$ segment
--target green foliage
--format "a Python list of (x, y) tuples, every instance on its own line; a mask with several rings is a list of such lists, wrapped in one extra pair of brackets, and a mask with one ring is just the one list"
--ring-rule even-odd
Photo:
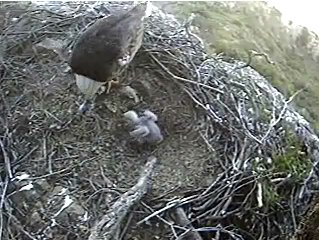
[(306, 154), (303, 150), (303, 148), (301, 144), (293, 133), (287, 130), (286, 129), (285, 145), (289, 146), (278, 153), (274, 153), (272, 157), (273, 161), (273, 167), (274, 167), (273, 171), (287, 174), (291, 174), (292, 178), (296, 179), (297, 181), (304, 179), (306, 175), (308, 175), (311, 168), (311, 162), (308, 158)]
[(264, 2), (238, 2), (234, 3), (234, 7), (230, 7), (226, 4), (222, 2), (172, 2), (171, 4), (177, 16), (182, 18), (189, 17), (191, 13), (195, 13), (196, 16), (193, 24), (199, 27), (200, 31), (200, 36), (206, 41), (208, 51), (212, 53), (218, 53), (223, 52), (228, 56), (240, 59), (245, 61), (247, 58), (247, 50), (252, 50), (267, 53), (275, 65), (270, 65), (262, 58), (254, 59), (252, 66), (270, 81), (277, 88), (288, 97), (300, 89), (305, 89), (305, 92), (301, 92), (295, 100), (298, 107), (307, 109), (309, 113), (306, 117), (308, 121), (312, 122), (313, 126), (319, 130), (319, 101), (317, 97), (319, 90), (318, 68), (319, 64), (306, 47), (312, 37), (307, 28), (303, 28), (296, 39), (292, 38), (286, 27), (282, 24), (280, 12), (273, 8), (269, 8)]
[(305, 176), (309, 173), (310, 165), (309, 166), (310, 161), (304, 158), (305, 153), (300, 151), (299, 149), (293, 146), (291, 146), (289, 150), (285, 153), (282, 153), (274, 156), (274, 167), (278, 172), (282, 172), (291, 174), (293, 178), (299, 179), (304, 179)]
[(311, 38), (310, 34), (307, 28), (303, 27), (303, 28), (299, 36), (297, 37), (296, 42), (297, 46), (306, 48), (309, 42), (310, 42)]
[(281, 198), (282, 198), (277, 191), (273, 184), (269, 183), (264, 183), (263, 186), (263, 198), (268, 206), (273, 206), (280, 202)]
[[(266, 159), (256, 158), (253, 162), (253, 170), (257, 176), (265, 176), (260, 179), (260, 183), (262, 184), (263, 202), (269, 207), (275, 207), (281, 200), (286, 199), (290, 197), (290, 193), (289, 189), (291, 189), (295, 186), (303, 182), (304, 178), (309, 174), (312, 165), (310, 160), (307, 155), (304, 151), (303, 146), (297, 139), (294, 133), (286, 129), (286, 133), (283, 139), (282, 145), (287, 147), (280, 149), (273, 153), (271, 157), (270, 156), (271, 162)], [(289, 187), (286, 182), (282, 188), (278, 187), (278, 184), (270, 180), (278, 178), (276, 179), (289, 179)]]

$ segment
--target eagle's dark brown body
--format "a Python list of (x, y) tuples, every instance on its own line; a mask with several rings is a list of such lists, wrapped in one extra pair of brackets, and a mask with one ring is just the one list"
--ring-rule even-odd
[(146, 17), (147, 3), (141, 3), (124, 13), (114, 14), (98, 20), (83, 32), (75, 44), (71, 55), (69, 63), (73, 73), (75, 74), (77, 86), (88, 98), (92, 98), (97, 93), (99, 88), (105, 83), (110, 81), (117, 76), (122, 67), (130, 63), (141, 46), (144, 33), (144, 18)]

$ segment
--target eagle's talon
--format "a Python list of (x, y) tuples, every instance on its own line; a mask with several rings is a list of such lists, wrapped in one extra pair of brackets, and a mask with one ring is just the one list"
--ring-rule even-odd
[(106, 93), (109, 94), (110, 90), (113, 84), (114, 85), (118, 85), (121, 83), (117, 80), (113, 80), (109, 81), (107, 85), (107, 89)]

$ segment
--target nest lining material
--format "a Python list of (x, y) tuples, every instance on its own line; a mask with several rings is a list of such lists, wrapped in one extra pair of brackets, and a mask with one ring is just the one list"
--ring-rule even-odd
[[(310, 190), (315, 171), (306, 174), (302, 182), (293, 182), (286, 196), (277, 207), (269, 206), (265, 198), (264, 189), (273, 180), (278, 180), (274, 187), (291, 178), (286, 172), (280, 175), (271, 171), (271, 155), (288, 147), (285, 137), (289, 127), (308, 148), (309, 157), (315, 165), (317, 161), (315, 147), (318, 141), (308, 124), (289, 104), (292, 99), (287, 100), (253, 69), (238, 61), (226, 62), (222, 56), (208, 56), (200, 39), (190, 31), (190, 20), (182, 24), (171, 16), (156, 10), (149, 18), (142, 48), (131, 65), (122, 75), (122, 79), (135, 88), (142, 99), (138, 104), (116, 92), (100, 101), (101, 109), (84, 119), (75, 114), (79, 97), (65, 60), (79, 32), (99, 17), (122, 8), (130, 3), (82, 3), (33, 5), (18, 3), (3, 4), (2, 9), (16, 9), (1, 17), (2, 32), (1, 37), (1, 120), (4, 127), (1, 133), (1, 146), (4, 163), (2, 174), (2, 195), (11, 197), (2, 197), (1, 206), (8, 214), (2, 214), (1, 233), (21, 239), (26, 235), (46, 237), (69, 235), (76, 239), (78, 235), (87, 236), (94, 219), (99, 218), (115, 199), (135, 182), (143, 163), (150, 152), (137, 152), (125, 142), (127, 131), (121, 131), (121, 113), (131, 108), (140, 109), (151, 108), (157, 111), (167, 140), (153, 152), (161, 161), (154, 179), (152, 197), (138, 207), (141, 214), (135, 219), (141, 226), (150, 220), (156, 219), (163, 227), (159, 233), (162, 238), (185, 234), (189, 229), (172, 227), (166, 228), (165, 213), (182, 206), (197, 230), (204, 237), (213, 237), (217, 234), (234, 239), (263, 239), (294, 233), (302, 213), (310, 198)], [(52, 227), (51, 222), (61, 203), (49, 194), (52, 189), (64, 196), (73, 196), (73, 208), (82, 210), (73, 212), (69, 218), (62, 214), (54, 220), (60, 223)], [(8, 181), (24, 171), (31, 177), (22, 181)], [(127, 227), (125, 233), (135, 236), (146, 230)], [(37, 186), (31, 191), (14, 192), (27, 183)], [(254, 168), (256, 162), (269, 162), (261, 169)], [(159, 214), (148, 215), (151, 208)], [(25, 202), (25, 206), (16, 205), (19, 201)], [(30, 218), (21, 217), (28, 211)], [(42, 202), (47, 196), (52, 201)], [(38, 204), (30, 204), (37, 198)]]

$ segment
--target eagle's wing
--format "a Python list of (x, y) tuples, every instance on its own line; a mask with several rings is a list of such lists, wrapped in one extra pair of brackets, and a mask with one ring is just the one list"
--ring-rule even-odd
[(144, 126), (140, 125), (138, 126), (137, 126), (135, 130), (131, 131), (130, 134), (133, 137), (138, 138), (142, 138), (148, 135), (150, 131), (149, 130), (147, 126)]
[[(119, 59), (118, 58), (118, 63), (122, 66), (129, 64), (133, 59), (140, 48), (142, 44), (144, 32), (144, 22), (146, 18), (150, 15), (150, 6), (149, 2), (144, 2), (138, 4), (125, 14), (126, 15), (122, 18), (123, 26), (127, 26), (126, 27), (123, 32), (122, 39), (122, 53)], [(130, 22), (127, 24), (123, 24), (128, 21)]]

